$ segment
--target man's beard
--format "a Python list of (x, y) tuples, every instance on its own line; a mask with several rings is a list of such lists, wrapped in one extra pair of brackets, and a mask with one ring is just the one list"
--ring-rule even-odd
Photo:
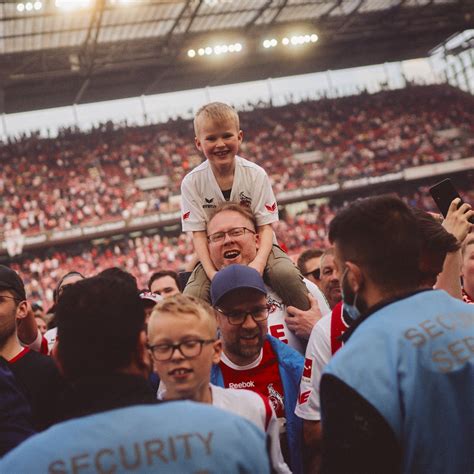
[(362, 316), (363, 315), (368, 312), (369, 308), (365, 300), (360, 296), (360, 290), (357, 294), (357, 299), (355, 293), (350, 287), (347, 281), (347, 278), (344, 278), (342, 285), (342, 290), (344, 297), (343, 302), (350, 305), (354, 305), (354, 301), (356, 307)]
[[(264, 342), (262, 332), (258, 329), (249, 333), (241, 331), (235, 341), (227, 345), (228, 350), (233, 353), (241, 357), (251, 357), (257, 355), (261, 350)], [(254, 345), (242, 344), (240, 337), (241, 335), (248, 336), (258, 336), (258, 342)]]
[(15, 334), (16, 328), (15, 319), (13, 319), (13, 322), (6, 321), (0, 328), (0, 349), (3, 349), (5, 345), (11, 337)]

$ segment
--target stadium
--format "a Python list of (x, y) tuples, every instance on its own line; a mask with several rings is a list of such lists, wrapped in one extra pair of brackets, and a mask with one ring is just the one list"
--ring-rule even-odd
[(195, 146), (194, 114), (205, 104), (216, 101), (232, 105), (238, 112), (243, 138), (238, 155), (265, 169), (278, 204), (279, 221), (272, 225), (277, 241), (295, 263), (306, 249), (328, 250), (330, 224), (339, 211), (360, 198), (387, 194), (396, 195), (412, 207), (440, 214), (428, 188), (449, 177), (465, 203), (474, 203), (474, 0), (4, 0), (0, 7), (0, 263), (21, 275), (29, 302), (48, 310), (56, 303), (54, 291), (63, 276), (72, 270), (88, 277), (115, 266), (135, 276), (139, 289), (146, 289), (151, 275), (160, 270), (192, 271), (196, 256), (191, 233), (182, 231), (181, 187), (184, 177), (207, 159)]

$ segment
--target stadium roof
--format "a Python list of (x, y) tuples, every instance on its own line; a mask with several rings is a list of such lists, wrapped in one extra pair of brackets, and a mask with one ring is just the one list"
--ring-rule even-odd
[[(430, 50), (455, 34), (474, 26), (474, 0), (159, 0), (9, 0), (0, 4), (0, 112), (8, 113), (187, 89), (386, 62), (427, 56)], [(319, 41), (293, 47), (281, 45), (282, 37), (318, 35)], [(242, 51), (216, 55), (198, 54), (199, 48), (236, 45), (242, 45)], [(81, 3), (86, 7), (73, 11), (63, 10), (57, 7), (72, 2)], [(278, 47), (263, 48), (263, 39), (278, 39)], [(187, 56), (190, 49), (195, 50), (194, 57)]]

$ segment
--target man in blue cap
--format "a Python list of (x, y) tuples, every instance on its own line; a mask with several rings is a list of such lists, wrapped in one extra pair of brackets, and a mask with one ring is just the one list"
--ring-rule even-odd
[(302, 472), (302, 457), (301, 448), (302, 422), (294, 414), (304, 362), (303, 358), (298, 352), (267, 333), (267, 320), (270, 308), (266, 299), (267, 292), (263, 279), (256, 270), (245, 265), (232, 264), (217, 272), (211, 284), (211, 302), (217, 313), (217, 318), (223, 345), (223, 351), (219, 365), (213, 367), (211, 382), (216, 385), (238, 389), (249, 389), (269, 398), (273, 405), (281, 426), (280, 432), (282, 450), (285, 460), (294, 473)]

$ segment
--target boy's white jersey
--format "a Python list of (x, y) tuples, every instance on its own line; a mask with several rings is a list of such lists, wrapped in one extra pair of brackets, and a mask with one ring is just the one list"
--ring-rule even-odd
[[(205, 231), (209, 217), (218, 204), (226, 201), (212, 171), (209, 161), (207, 160), (186, 175), (181, 184), (181, 218), (183, 231)], [(256, 217), (258, 227), (278, 221), (278, 206), (268, 176), (262, 167), (236, 155), (234, 177), (230, 198), (230, 202), (236, 202), (249, 207)]]
[(212, 395), (212, 405), (214, 406), (241, 416), (252, 422), (269, 436), (270, 442), (270, 450), (273, 466), (278, 473), (292, 473), (283, 458), (280, 445), (280, 427), (274, 411), (270, 402), (266, 398), (259, 394), (250, 390), (225, 388), (220, 387), (210, 384)]

